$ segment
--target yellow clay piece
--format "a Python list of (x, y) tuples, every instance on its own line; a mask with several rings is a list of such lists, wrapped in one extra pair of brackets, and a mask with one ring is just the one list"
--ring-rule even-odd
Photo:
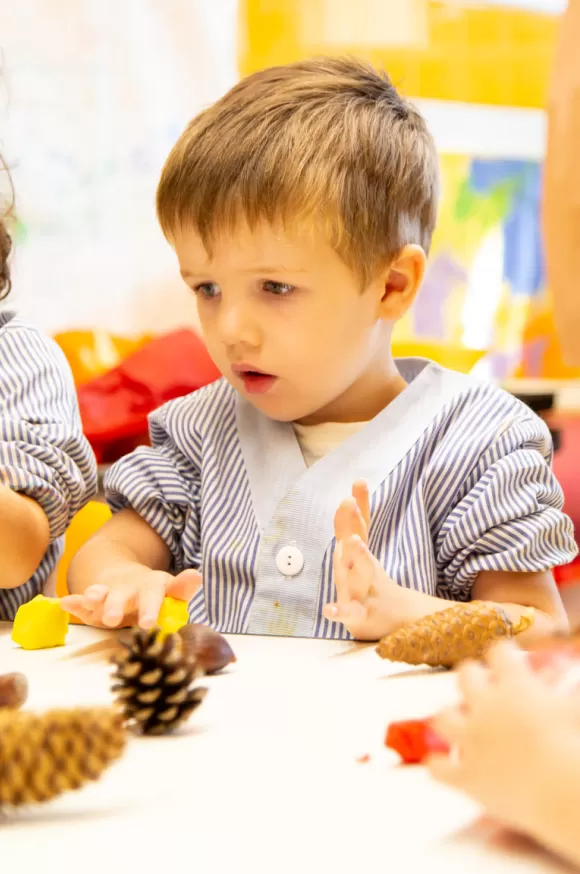
[(171, 597), (165, 597), (158, 619), (157, 624), (160, 630), (160, 636), (163, 638), (168, 635), (176, 633), (178, 630), (189, 623), (188, 605), (186, 601), (175, 599)]
[(38, 595), (28, 603), (24, 604), (18, 609), (14, 622), (12, 633), (12, 640), (24, 649), (31, 650), (56, 647), (64, 645), (68, 631), (69, 615), (62, 609), (58, 598), (48, 598), (42, 595)]

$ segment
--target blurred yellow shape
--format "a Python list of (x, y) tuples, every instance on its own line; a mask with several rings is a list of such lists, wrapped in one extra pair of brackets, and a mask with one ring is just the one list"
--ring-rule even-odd
[[(64, 552), (57, 570), (56, 591), (58, 597), (62, 597), (68, 594), (67, 581), (68, 568), (72, 559), (84, 543), (98, 531), (111, 517), (111, 512), (106, 504), (96, 501), (91, 501), (74, 517), (66, 533)], [(82, 624), (76, 618), (71, 616), (71, 623)]]
[(181, 628), (189, 622), (188, 608), (188, 604), (185, 600), (180, 600), (170, 597), (165, 597), (158, 618), (157, 624), (160, 631), (160, 636), (162, 639), (171, 634), (175, 633)]
[(93, 331), (79, 330), (56, 334), (54, 338), (64, 353), (70, 365), (76, 386), (84, 384), (117, 366), (134, 352), (151, 340), (150, 336), (143, 336), (136, 338), (129, 338), (113, 335), (107, 332), (97, 330)]
[(486, 354), (486, 350), (474, 350), (457, 345), (426, 341), (394, 341), (393, 346), (393, 354), (396, 358), (417, 357), (430, 359), (443, 367), (463, 373), (469, 373), (478, 362)]

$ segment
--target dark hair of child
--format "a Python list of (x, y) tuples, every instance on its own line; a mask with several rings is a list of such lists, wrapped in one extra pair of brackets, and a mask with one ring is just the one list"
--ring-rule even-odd
[[(9, 258), (12, 246), (12, 241), (6, 226), (5, 219), (10, 213), (12, 208), (12, 197), (11, 197), (7, 208), (3, 208), (0, 214), (0, 300), (4, 299), (10, 292), (11, 284), (9, 264)], [(10, 193), (12, 194), (12, 188), (7, 168), (0, 154), (0, 172), (7, 175)]]

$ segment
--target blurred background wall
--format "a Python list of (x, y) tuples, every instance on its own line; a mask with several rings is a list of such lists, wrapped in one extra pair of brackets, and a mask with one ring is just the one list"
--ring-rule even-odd
[(502, 379), (577, 377), (578, 372), (564, 366), (553, 327), (549, 290), (545, 279), (539, 212), (541, 178), (545, 144), (545, 104), (562, 0), (506, 0), (502, 2), (453, 0), (111, 0), (0, 0), (0, 44), (4, 58), (2, 145), (14, 174), (18, 213), (14, 305), (51, 333), (73, 328), (102, 329), (131, 334), (158, 332), (196, 321), (192, 303), (176, 274), (172, 256), (155, 223), (152, 199), (161, 164), (189, 117), (226, 90), (239, 75), (320, 52), (357, 53), (388, 69), (401, 91), (419, 102), (433, 130), (441, 155), (442, 203), (429, 271), (418, 306), (397, 331), (401, 348), (418, 343), (441, 361)]
[(122, 333), (161, 331), (194, 318), (192, 303), (178, 277), (172, 256), (155, 222), (153, 203), (156, 184), (164, 158), (189, 118), (219, 97), (237, 78), (237, 8), (234, 0), (7, 0), (0, 0), (0, 49), (3, 67), (0, 106), (0, 147), (12, 171), (18, 212), (12, 305), (51, 333), (71, 328), (103, 328)]

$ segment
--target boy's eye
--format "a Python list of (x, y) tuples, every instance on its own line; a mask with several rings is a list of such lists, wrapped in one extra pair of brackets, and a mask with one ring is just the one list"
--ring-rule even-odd
[(200, 283), (194, 287), (194, 293), (206, 299), (213, 299), (217, 297), (220, 293), (219, 286), (214, 283)]
[(290, 294), (294, 290), (294, 286), (289, 284), (268, 280), (263, 282), (263, 289), (267, 292), (279, 296), (284, 296)]

